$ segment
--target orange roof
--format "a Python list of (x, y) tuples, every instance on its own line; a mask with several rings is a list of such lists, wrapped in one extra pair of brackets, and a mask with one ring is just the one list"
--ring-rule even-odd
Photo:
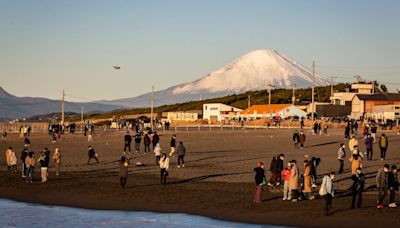
[(272, 104), (270, 105), (254, 105), (244, 110), (241, 114), (264, 114), (275, 113), (280, 111), (290, 106), (292, 104)]

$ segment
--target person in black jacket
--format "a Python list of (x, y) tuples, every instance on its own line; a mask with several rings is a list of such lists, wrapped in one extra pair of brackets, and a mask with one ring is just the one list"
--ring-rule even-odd
[(391, 208), (396, 208), (397, 206), (395, 202), (396, 191), (400, 190), (399, 189), (399, 185), (397, 173), (397, 166), (393, 165), (392, 167), (391, 165), (391, 172), (389, 172), (388, 179), (388, 185), (390, 192), (390, 202), (388, 206)]
[(256, 168), (254, 168), (255, 173), (256, 171), (255, 179), (256, 187), (256, 191), (255, 196), (253, 202), (256, 203), (261, 203), (262, 201), (262, 187), (264, 183), (265, 185), (265, 178), (266, 180), (264, 166), (263, 162), (259, 162)]
[(92, 147), (93, 146), (88, 146), (88, 159), (87, 163), (89, 166), (89, 164), (91, 160), (91, 159), (95, 159), (97, 162), (98, 164), (99, 162), (97, 155), (97, 154)]
[(39, 160), (41, 167), (41, 182), (45, 182), (47, 181), (48, 171), (49, 162), (50, 152), (47, 148), (46, 146), (43, 151), (41, 153)]
[(144, 151), (145, 153), (150, 152), (150, 146), (151, 140), (148, 134), (145, 134), (144, 137), (143, 142), (144, 140)]
[(153, 147), (153, 151), (154, 150), (156, 146), (159, 142), (160, 138), (159, 140), (159, 134), (158, 136), (157, 132), (154, 132), (152, 140)]
[(124, 148), (124, 152), (126, 152), (127, 147), (128, 149), (128, 151), (131, 152), (131, 146), (132, 138), (129, 133), (129, 131), (127, 131), (127, 133), (124, 138), (125, 145)]
[(22, 178), (26, 178), (27, 172), (27, 168), (25, 162), (26, 157), (28, 156), (28, 152), (27, 148), (24, 148), (24, 149), (21, 154), (21, 155), (20, 159), (21, 157), (22, 167)]
[(272, 159), (270, 167), (271, 177), (268, 183), (269, 186), (277, 185), (278, 187), (280, 184), (281, 176), (281, 172), (283, 169), (283, 165), (284, 155), (282, 154), (280, 154)]
[(357, 168), (356, 172), (352, 177), (353, 182), (352, 187), (352, 200), (351, 209), (354, 209), (356, 205), (356, 200), (357, 202), (357, 208), (360, 208), (362, 203), (362, 194), (364, 190), (365, 181), (365, 177), (363, 173), (362, 172), (361, 168)]
[(135, 136), (135, 145), (136, 153), (139, 153), (140, 151), (140, 146), (142, 137), (140, 133), (137, 133)]
[(173, 157), (175, 152), (176, 142), (176, 135), (173, 135), (170, 142), (170, 148), (171, 150), (169, 154), (170, 157)]
[(298, 131), (296, 130), (293, 135), (292, 138), (292, 139), (294, 143), (294, 147), (297, 149), (299, 148), (299, 144), (300, 138)]

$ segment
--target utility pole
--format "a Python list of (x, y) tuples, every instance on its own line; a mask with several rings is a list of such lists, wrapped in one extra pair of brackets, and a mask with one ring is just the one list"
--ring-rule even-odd
[(84, 118), (83, 105), (81, 105), (81, 122), (84, 123)]
[(64, 125), (64, 119), (65, 121), (64, 116), (65, 118), (64, 113), (64, 105), (65, 93), (63, 88), (62, 93), (62, 97), (61, 112), (61, 125)]
[(372, 81), (372, 94), (375, 94), (375, 85), (376, 81)]
[(334, 79), (338, 78), (334, 76), (332, 76), (330, 77), (331, 91), (331, 97), (333, 97), (334, 93)]
[(250, 97), (252, 96), (248, 95), (248, 108), (250, 108), (251, 104)]
[(312, 107), (311, 112), (312, 110), (311, 117), (312, 122), (314, 122), (314, 114), (315, 110), (313, 109), (315, 109), (314, 102), (314, 88), (315, 84), (314, 86), (315, 76), (315, 61), (313, 61), (312, 68), (313, 72), (312, 70)]
[(271, 96), (272, 84), (270, 83), (267, 84), (268, 88), (267, 86), (268, 90), (268, 103), (270, 106), (271, 102)]
[(150, 120), (151, 127), (152, 132), (153, 130), (153, 119), (154, 103), (154, 86), (152, 86), (151, 101), (151, 122)]
[(294, 106), (296, 98), (295, 95), (295, 89), (296, 85), (294, 82), (292, 85), (292, 103)]

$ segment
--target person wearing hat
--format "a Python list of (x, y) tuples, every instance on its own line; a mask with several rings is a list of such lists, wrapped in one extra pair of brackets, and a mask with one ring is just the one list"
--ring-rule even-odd
[(261, 162), (258, 162), (257, 167), (253, 169), (256, 173), (255, 177), (256, 191), (253, 202), (256, 203), (261, 203), (262, 201), (262, 186), (265, 184), (266, 180), (264, 166), (263, 162), (259, 161)]

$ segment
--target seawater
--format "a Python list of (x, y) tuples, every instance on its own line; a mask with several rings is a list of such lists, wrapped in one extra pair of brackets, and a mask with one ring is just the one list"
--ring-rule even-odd
[(262, 227), (273, 228), (278, 226), (262, 225), (256, 225), (231, 222), (213, 219), (201, 216), (190, 215), (181, 213), (165, 213), (143, 212), (104, 210), (93, 210), (59, 206), (50, 206), (19, 202), (10, 200), (0, 199), (0, 227), (82, 227), (116, 227), (120, 228), (127, 227), (144, 227), (148, 228), (159, 227), (169, 227), (173, 228), (188, 227), (192, 228), (215, 227), (233, 227), (255, 228)]

